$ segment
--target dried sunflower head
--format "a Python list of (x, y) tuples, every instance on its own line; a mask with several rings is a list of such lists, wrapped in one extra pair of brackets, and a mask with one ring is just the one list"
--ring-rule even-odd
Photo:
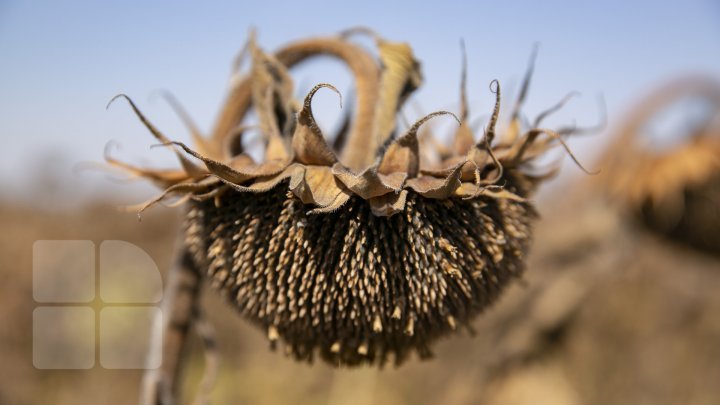
[[(720, 126), (717, 121), (720, 111), (720, 83), (705, 77), (686, 77), (658, 89), (638, 104), (618, 130), (616, 141), (610, 147), (602, 165), (608, 169), (602, 178), (606, 189), (611, 198), (650, 229), (703, 250), (720, 254), (720, 159)], [(689, 138), (683, 143), (664, 151), (655, 150), (652, 145), (642, 144), (638, 138), (645, 124), (675, 102), (689, 98), (698, 98), (707, 102), (712, 110), (703, 124), (692, 130)]]
[[(447, 149), (431, 142), (431, 137), (417, 135), (422, 124), (435, 116), (453, 114), (441, 111), (424, 117), (400, 133), (396, 127), (397, 114), (404, 100), (421, 84), (420, 65), (407, 44), (391, 42), (374, 35), (380, 60), (348, 39), (351, 31), (341, 35), (295, 42), (269, 55), (251, 40), (247, 49), (252, 58), (251, 71), (234, 84), (211, 138), (194, 135), (195, 147), (171, 141), (155, 129), (128, 99), (137, 114), (158, 140), (175, 150), (182, 164), (182, 171), (157, 171), (132, 167), (109, 158), (110, 162), (165, 186), (165, 192), (142, 209), (170, 196), (180, 196), (187, 208), (185, 236), (187, 247), (212, 284), (248, 319), (267, 331), (270, 342), (284, 341), (287, 352), (302, 360), (318, 355), (332, 364), (385, 363), (392, 354), (398, 364), (414, 351), (428, 357), (431, 341), (467, 323), (497, 298), (510, 279), (521, 274), (536, 212), (527, 199), (547, 173), (537, 173), (532, 167), (533, 160), (555, 145), (565, 146), (561, 133), (534, 127), (523, 132), (519, 112), (528, 82), (502, 136), (495, 137), (500, 105), (500, 86), (496, 81), (490, 85), (497, 101), (483, 136), (476, 136), (468, 123), (463, 70), (461, 111), (452, 146)], [(313, 96), (321, 89), (337, 90), (329, 84), (317, 84), (302, 101), (294, 99), (290, 67), (314, 55), (330, 55), (343, 61), (354, 74), (357, 99), (352, 116), (330, 146), (315, 121), (311, 106)], [(264, 161), (255, 162), (242, 148), (243, 119), (252, 108), (265, 143)]]

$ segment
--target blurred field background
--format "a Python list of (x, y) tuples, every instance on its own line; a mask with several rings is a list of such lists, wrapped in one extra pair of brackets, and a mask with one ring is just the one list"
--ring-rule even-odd
[[(174, 92), (203, 129), (209, 128), (227, 89), (231, 63), (251, 27), (256, 27), (260, 44), (270, 50), (290, 40), (334, 33), (356, 24), (370, 26), (388, 38), (410, 42), (423, 65), (425, 83), (406, 109), (411, 120), (423, 110), (457, 109), (460, 62), (459, 39), (464, 38), (468, 52), (469, 96), (474, 116), (489, 113), (493, 100), (486, 84), (499, 78), (509, 99), (517, 92), (533, 42), (542, 44), (525, 112), (532, 117), (574, 89), (583, 93), (548, 124), (595, 125), (600, 116), (595, 95), (602, 91), (609, 116), (607, 130), (569, 142), (576, 153), (590, 168), (602, 168), (598, 158), (624, 113), (650, 90), (678, 76), (698, 72), (720, 78), (720, 6), (713, 1), (580, 4), (555, 1), (538, 6), (529, 1), (485, 6), (451, 2), (426, 7), (413, 2), (212, 4), (126, 2), (119, 4), (0, 1), (0, 225), (0, 404), (124, 404), (136, 402), (142, 372), (134, 370), (36, 370), (32, 362), (32, 266), (32, 242), (44, 239), (124, 240), (143, 248), (164, 272), (169, 265), (181, 213), (178, 209), (156, 208), (146, 213), (140, 223), (134, 213), (119, 212), (118, 206), (142, 201), (156, 193), (150, 185), (119, 180), (122, 176), (87, 170), (90, 162), (101, 162), (106, 144), (113, 140), (122, 147), (113, 154), (131, 161), (159, 166), (175, 164), (170, 152), (147, 148), (154, 142), (126, 106), (116, 105), (106, 112), (105, 103), (119, 91), (131, 95), (160, 130), (180, 141), (188, 138), (187, 131), (157, 95), (159, 88)], [(401, 368), (336, 370), (323, 364), (298, 364), (269, 349), (263, 332), (250, 327), (209, 290), (203, 297), (223, 358), (213, 398), (217, 404), (477, 404), (606, 404), (716, 404), (720, 399), (720, 263), (719, 258), (668, 242), (645, 231), (606, 203), (595, 181), (565, 162), (562, 175), (538, 195), (540, 218), (526, 277), (474, 324), (476, 336), (464, 332), (438, 343), (433, 361), (412, 361)], [(352, 80), (339, 64), (311, 64), (295, 70), (299, 93), (324, 80), (349, 93)], [(672, 146), (695, 111), (668, 115), (652, 135)], [(314, 104), (321, 125), (332, 129), (342, 117), (332, 96), (319, 94)], [(187, 399), (192, 397), (204, 364), (196, 344), (187, 378)], [(125, 338), (144, 342), (147, 337), (129, 329)]]

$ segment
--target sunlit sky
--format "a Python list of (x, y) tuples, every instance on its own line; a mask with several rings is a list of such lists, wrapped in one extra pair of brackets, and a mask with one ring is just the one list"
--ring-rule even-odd
[[(162, 88), (174, 93), (204, 130), (209, 130), (227, 89), (231, 62), (245, 40), (249, 29), (255, 27), (260, 44), (269, 51), (291, 40), (311, 36), (333, 34), (345, 28), (360, 25), (371, 27), (388, 39), (408, 41), (423, 64), (425, 83), (405, 113), (413, 119), (422, 111), (457, 108), (460, 65), (459, 39), (465, 39), (468, 57), (470, 101), (475, 117), (489, 113), (494, 99), (487, 86), (492, 79), (499, 79), (509, 97), (516, 91), (534, 42), (542, 44), (525, 113), (531, 117), (575, 89), (583, 94), (552, 121), (561, 124), (595, 124), (598, 118), (597, 93), (604, 94), (612, 128), (627, 107), (656, 85), (685, 73), (705, 72), (720, 76), (720, 3), (713, 1), (606, 1), (598, 2), (524, 1), (464, 2), (452, 1), (425, 3), (405, 1), (319, 2), (312, 1), (196, 2), (128, 1), (116, 2), (82, 1), (0, 1), (0, 138), (2, 142), (0, 165), (0, 194), (29, 195), (49, 182), (76, 195), (90, 195), (111, 189), (122, 192), (136, 188), (108, 180), (107, 175), (72, 172), (79, 161), (102, 161), (103, 146), (112, 139), (122, 146), (115, 154), (131, 161), (162, 165), (174, 164), (166, 151), (148, 148), (154, 141), (122, 102), (106, 110), (105, 105), (115, 93), (128, 93), (157, 126), (173, 139), (187, 140), (187, 132), (165, 103), (152, 95)], [(324, 67), (314, 63), (295, 71), (300, 93), (316, 83), (329, 81), (348, 94), (352, 81), (338, 62)], [(322, 127), (332, 128), (341, 113), (331, 93), (319, 94), (314, 105)], [(572, 141), (581, 158), (592, 160), (607, 138), (602, 134)], [(35, 181), (41, 173), (47, 175), (44, 183)]]

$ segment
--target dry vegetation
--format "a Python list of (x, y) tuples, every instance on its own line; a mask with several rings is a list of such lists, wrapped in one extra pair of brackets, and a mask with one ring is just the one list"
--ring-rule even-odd
[[(378, 404), (440, 403), (445, 404), (608, 404), (716, 404), (720, 395), (720, 272), (720, 252), (709, 246), (703, 251), (690, 247), (693, 243), (670, 232), (657, 232), (638, 212), (648, 204), (640, 196), (629, 205), (615, 182), (618, 170), (627, 176), (630, 164), (606, 161), (612, 168), (597, 178), (584, 178), (560, 195), (549, 195), (537, 209), (542, 214), (534, 233), (525, 274), (477, 318), (466, 317), (470, 327), (437, 342), (432, 360), (420, 360), (414, 352), (403, 366), (335, 368), (319, 360), (312, 364), (294, 362), (280, 350), (268, 351), (267, 333), (242, 320), (237, 310), (212, 289), (203, 288), (202, 306), (215, 330), (222, 361), (218, 379), (211, 396), (213, 403), (275, 404), (279, 403)], [(140, 371), (95, 369), (71, 371), (36, 370), (32, 365), (32, 312), (36, 304), (32, 299), (32, 243), (39, 239), (125, 240), (145, 249), (165, 272), (183, 219), (181, 212), (161, 209), (144, 214), (142, 222), (103, 203), (72, 212), (52, 214), (7, 203), (0, 205), (0, 218), (4, 231), (0, 236), (0, 257), (3, 330), (0, 334), (0, 403), (22, 404), (47, 403), (61, 404), (90, 403), (135, 403), (142, 376)], [(199, 340), (192, 337), (191, 354), (183, 381), (184, 398), (192, 398), (205, 367)], [(155, 180), (167, 186), (191, 179), (194, 186), (182, 191), (193, 194), (204, 180), (186, 165), (185, 170), (161, 174)], [(703, 198), (713, 216), (718, 214), (719, 203), (711, 182), (691, 184), (693, 189), (710, 190)], [(623, 178), (624, 184), (642, 184), (650, 176), (637, 169), (634, 178)], [(717, 176), (717, 156), (704, 171), (706, 180)], [(677, 190), (681, 198), (693, 198), (681, 177)], [(491, 178), (498, 165), (484, 160), (488, 167), (483, 179)], [(493, 156), (488, 144), (477, 143), (478, 152)], [(248, 88), (240, 107), (247, 110), (252, 91)], [(380, 220), (369, 215), (370, 203), (363, 205), (368, 223)], [(400, 210), (413, 209), (414, 199), (406, 200)], [(216, 181), (212, 188), (222, 188), (235, 183)], [(148, 338), (128, 332), (127, 338), (144, 341)], [(204, 161), (210, 173), (222, 166)], [(210, 154), (222, 152), (200, 142)], [(543, 147), (528, 150), (532, 154), (541, 154)], [(628, 121), (648, 119), (641, 113)], [(214, 235), (202, 235), (204, 239), (222, 240)], [(718, 236), (717, 228), (703, 231)], [(683, 158), (697, 165), (701, 159)], [(214, 206), (215, 194), (205, 203)], [(285, 338), (293, 343), (292, 329)], [(459, 168), (471, 161), (461, 158)], [(215, 271), (216, 284), (223, 269)], [(259, 95), (254, 102), (267, 101)], [(688, 202), (685, 213), (693, 211)]]
[[(217, 331), (223, 359), (219, 379), (212, 397), (216, 403), (388, 403), (499, 403), (582, 403), (713, 404), (720, 395), (720, 316), (720, 266), (717, 258), (667, 242), (628, 223), (596, 194), (579, 191), (578, 196), (566, 202), (550, 201), (539, 209), (545, 214), (539, 224), (524, 283), (513, 285), (499, 303), (474, 322), (475, 337), (464, 334), (440, 341), (432, 361), (412, 360), (400, 368), (337, 370), (323, 364), (297, 364), (278, 352), (271, 352), (264, 334), (244, 322), (213, 293), (205, 294), (204, 305)], [(40, 403), (75, 404), (80, 397), (92, 403), (131, 403), (136, 401), (141, 374), (135, 371), (93, 369), (85, 371), (45, 371), (32, 368), (31, 248), (33, 240), (58, 238), (123, 239), (145, 248), (163, 269), (170, 261), (168, 246), (173, 244), (177, 222), (168, 210), (156, 210), (138, 223), (132, 214), (121, 214), (108, 206), (95, 206), (74, 214), (52, 215), (3, 205), (0, 218), (8, 231), (2, 235), (3, 303), (2, 362), (0, 380), (3, 403)], [(204, 366), (196, 344), (187, 377), (186, 390), (195, 387)]]

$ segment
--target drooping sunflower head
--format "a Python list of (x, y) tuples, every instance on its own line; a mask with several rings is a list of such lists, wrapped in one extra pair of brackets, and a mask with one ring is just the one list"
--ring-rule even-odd
[[(174, 149), (183, 165), (180, 171), (158, 171), (136, 168), (109, 158), (112, 163), (163, 185), (166, 191), (143, 208), (174, 195), (186, 204), (185, 242), (197, 265), (206, 272), (208, 280), (247, 318), (265, 330), (271, 343), (283, 342), (288, 353), (300, 359), (322, 358), (334, 364), (384, 363), (392, 356), (399, 365), (412, 351), (428, 357), (430, 344), (437, 338), (464, 325), (496, 299), (510, 279), (521, 274), (535, 212), (528, 198), (547, 174), (533, 170), (533, 161), (555, 145), (565, 146), (562, 137), (570, 132), (536, 128), (547, 114), (542, 114), (532, 127), (523, 131), (519, 109), (527, 91), (528, 75), (507, 127), (496, 136), (501, 90), (496, 80), (489, 87), (496, 97), (495, 106), (483, 133), (477, 135), (469, 123), (463, 73), (460, 117), (445, 111), (431, 113), (400, 132), (396, 122), (402, 104), (421, 83), (420, 65), (407, 44), (387, 41), (374, 34), (380, 60), (348, 38), (352, 31), (336, 36), (298, 41), (268, 55), (251, 39), (246, 51), (252, 56), (251, 70), (234, 83), (211, 138), (194, 135), (194, 147), (171, 141), (154, 128), (130, 101), (141, 120), (162, 143)], [(318, 84), (301, 100), (295, 100), (289, 68), (315, 55), (328, 55), (342, 60), (355, 76), (356, 103), (352, 114), (330, 145), (314, 119), (312, 97), (323, 88), (339, 93), (331, 84)], [(242, 148), (245, 115), (253, 110), (265, 143), (264, 159), (257, 163)], [(422, 124), (443, 115), (458, 121), (451, 147), (440, 146)]]
[[(603, 159), (603, 167), (608, 168), (601, 178), (608, 194), (618, 206), (653, 231), (709, 252), (720, 253), (720, 158), (720, 84), (707, 77), (694, 76), (681, 78), (659, 88), (638, 104), (628, 115), (623, 125), (618, 128), (616, 138)], [(673, 147), (659, 150), (650, 142), (643, 138), (644, 127), (668, 109), (689, 99), (704, 102), (709, 112), (701, 123), (690, 130), (688, 138)]]

